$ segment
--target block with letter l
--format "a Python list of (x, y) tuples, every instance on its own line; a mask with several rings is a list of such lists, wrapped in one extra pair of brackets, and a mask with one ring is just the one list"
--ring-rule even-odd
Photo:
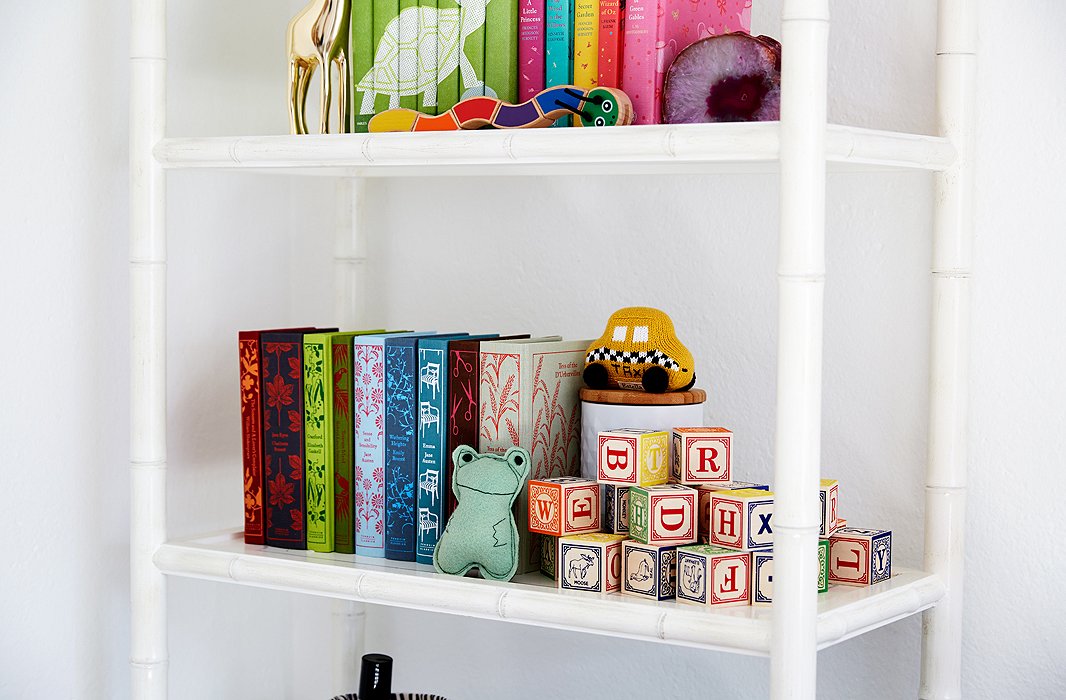
[(845, 527), (837, 530), (829, 539), (829, 582), (849, 585), (864, 586), (888, 580), (891, 576), (891, 562), (892, 538), (890, 530), (882, 530)]

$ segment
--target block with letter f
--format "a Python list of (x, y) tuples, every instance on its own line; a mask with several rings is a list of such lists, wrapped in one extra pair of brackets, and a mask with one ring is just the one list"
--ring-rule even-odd
[(676, 597), (679, 602), (717, 607), (749, 605), (751, 593), (750, 564), (752, 555), (748, 552), (740, 552), (704, 544), (679, 547), (677, 557), (677, 572)]

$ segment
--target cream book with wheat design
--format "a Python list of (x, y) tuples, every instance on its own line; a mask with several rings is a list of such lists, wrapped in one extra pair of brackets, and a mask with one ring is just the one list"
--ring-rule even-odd
[[(520, 446), (529, 451), (531, 459), (530, 480), (578, 474), (580, 469), (580, 389), (583, 385), (582, 374), (585, 352), (592, 340), (563, 341), (557, 337), (524, 340), (487, 341), (482, 343), (480, 357), (480, 429), (479, 450), (483, 453), (503, 453), (512, 446)], [(515, 517), (520, 539), (519, 574), (539, 569), (540, 546), (532, 546), (535, 536), (528, 531), (528, 497), (524, 486), (515, 503)]]

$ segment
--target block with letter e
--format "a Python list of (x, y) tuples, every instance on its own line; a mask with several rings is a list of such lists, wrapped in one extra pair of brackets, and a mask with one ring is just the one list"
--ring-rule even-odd
[(751, 554), (705, 544), (678, 547), (677, 558), (677, 570), (676, 597), (679, 602), (716, 607), (742, 606), (750, 604), (750, 570)]
[(671, 475), (673, 480), (680, 483), (694, 486), (713, 483), (723, 483), (731, 481), (732, 467), (733, 434), (730, 430), (721, 427), (679, 427), (672, 430)]
[(837, 530), (829, 539), (829, 583), (863, 586), (888, 580), (891, 576), (891, 558), (892, 542), (891, 531), (845, 527)]
[(677, 484), (667, 484), (647, 487), (632, 486), (629, 491), (629, 527), (630, 537), (645, 544), (663, 544), (682, 545), (697, 541), (696, 520), (697, 490)]
[(556, 536), (600, 531), (600, 501), (599, 486), (595, 481), (572, 477), (557, 477), (528, 481), (529, 515), (529, 532)]
[(602, 533), (588, 533), (579, 535), (566, 536), (558, 538), (558, 553), (556, 558), (557, 578), (559, 588), (566, 590), (576, 590), (606, 593), (619, 591), (622, 572), (622, 542), (626, 539), (624, 535), (617, 535)]
[(717, 546), (740, 550), (770, 549), (773, 545), (772, 517), (774, 498), (773, 492), (754, 489), (740, 489), (736, 490), (712, 492), (710, 498), (710, 530), (709, 543)]
[(604, 531), (616, 534), (625, 534), (629, 532), (629, 487), (611, 483), (599, 484), (601, 493), (601, 517)]
[(610, 482), (625, 485), (647, 486), (667, 483), (669, 476), (669, 434), (663, 431), (623, 428), (599, 432), (597, 443), (597, 480), (602, 483)]
[(622, 550), (623, 568), (622, 593), (658, 600), (674, 599), (675, 595), (676, 575), (676, 547), (671, 545), (650, 545), (631, 540), (624, 540)]

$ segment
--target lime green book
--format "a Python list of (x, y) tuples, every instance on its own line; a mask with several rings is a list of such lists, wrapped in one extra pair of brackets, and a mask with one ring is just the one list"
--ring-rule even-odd
[(376, 91), (374, 87), (374, 59), (375, 47), (373, 17), (374, 0), (351, 0), (352, 6), (351, 14), (349, 55), (352, 62), (353, 98), (351, 113), (353, 121), (350, 131), (354, 133), (367, 133), (369, 120), (374, 115), (374, 102)]
[(373, 69), (374, 114), (390, 109), (390, 100), (399, 96), (399, 56), (400, 52), (399, 19), (400, 5), (399, 0), (373, 0), (373, 31), (374, 61)]
[(518, 92), (518, 0), (492, 0), (486, 6), (485, 37), (485, 95), (494, 95), (507, 103), (517, 103)]
[(419, 43), (421, 36), (419, 0), (399, 0), (399, 18), (397, 33), (398, 42), (397, 75), (397, 87), (400, 107), (414, 110), (418, 108), (418, 59)]
[(437, 62), (438, 40), (438, 0), (418, 0), (419, 12), (419, 38), (417, 50), (417, 75), (418, 79), (417, 110), (423, 114), (437, 115)]
[(326, 472), (333, 462), (332, 382), (325, 379), (332, 376), (331, 333), (305, 334), (303, 354), (304, 410), (304, 474), (306, 499), (307, 549), (321, 552), (333, 552), (333, 475)]

